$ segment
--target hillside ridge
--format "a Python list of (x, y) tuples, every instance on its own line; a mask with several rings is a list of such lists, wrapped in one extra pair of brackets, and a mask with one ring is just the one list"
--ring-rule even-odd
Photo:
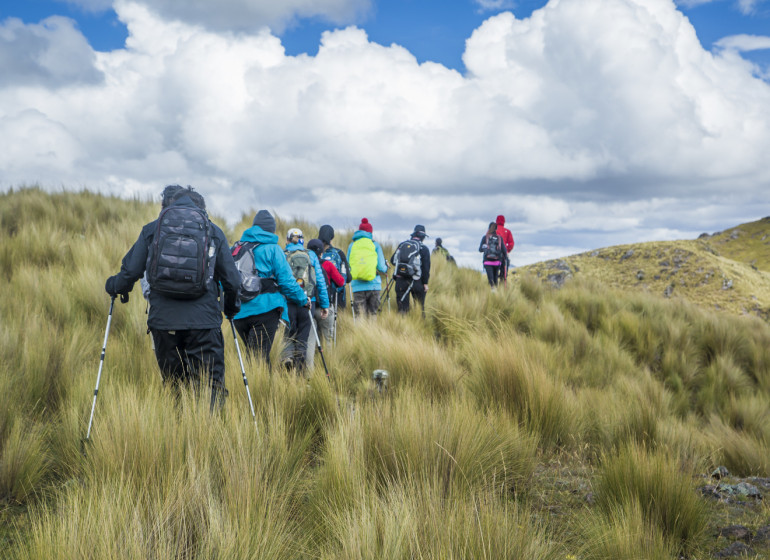
[(681, 298), (707, 309), (745, 315), (756, 315), (766, 320), (770, 319), (770, 216), (757, 221), (739, 225), (715, 234), (703, 234), (693, 240), (657, 241), (612, 246), (520, 267), (514, 277), (531, 273), (551, 285), (558, 287), (571, 278), (585, 278), (616, 289), (641, 291), (669, 298)]

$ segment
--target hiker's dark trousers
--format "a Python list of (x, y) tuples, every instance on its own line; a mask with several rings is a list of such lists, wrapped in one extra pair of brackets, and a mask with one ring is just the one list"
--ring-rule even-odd
[(222, 333), (220, 327), (215, 329), (187, 330), (168, 331), (151, 329), (155, 347), (156, 358), (161, 371), (164, 383), (170, 383), (176, 386), (188, 383), (197, 388), (200, 384), (202, 374), (206, 375), (212, 387), (225, 389), (224, 345)]
[(484, 266), (490, 286), (496, 286), (503, 275), (503, 271), (504, 265), (485, 265)]
[[(418, 280), (407, 279), (396, 277), (395, 282), (395, 291), (398, 311), (404, 313), (408, 312), (410, 308), (410, 299), (413, 298), (421, 307), (424, 314), (424, 306), (426, 294), (423, 283)], [(408, 290), (409, 294), (404, 297)], [(408, 289), (411, 284), (411, 290)]]
[(308, 308), (289, 303), (287, 307), (290, 324), (287, 334), (287, 353), (284, 358), (291, 360), (291, 366), (296, 370), (303, 370), (306, 366), (306, 358), (308, 341), (311, 329), (310, 317)]
[(379, 290), (366, 290), (353, 292), (353, 300), (352, 304), (356, 316), (362, 316), (366, 314), (370, 316), (376, 316), (379, 308), (379, 304), (381, 295), (381, 291)]
[(233, 322), (236, 329), (247, 349), (255, 355), (264, 358), (269, 368), (271, 368), (270, 354), (281, 316), (282, 308), (277, 308), (270, 311), (260, 314), (234, 320)]

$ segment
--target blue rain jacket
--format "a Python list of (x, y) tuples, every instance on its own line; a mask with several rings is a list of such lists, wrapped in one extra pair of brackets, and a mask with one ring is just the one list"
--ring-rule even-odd
[(257, 226), (252, 226), (243, 233), (240, 241), (260, 243), (253, 250), (256, 268), (260, 277), (271, 277), (275, 279), (278, 285), (278, 292), (260, 294), (250, 302), (242, 302), (240, 311), (234, 318), (239, 319), (264, 313), (277, 308), (282, 308), (282, 320), (289, 322), (287, 310), (287, 299), (293, 303), (300, 306), (304, 305), (307, 300), (305, 293), (294, 278), (291, 269), (281, 248), (278, 244), (278, 236), (268, 232)]

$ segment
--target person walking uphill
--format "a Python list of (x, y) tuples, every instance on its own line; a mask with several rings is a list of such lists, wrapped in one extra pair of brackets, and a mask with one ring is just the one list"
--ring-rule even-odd
[[(313, 239), (308, 242), (308, 249), (316, 254), (320, 261), (323, 272), (324, 281), (328, 292), (332, 298), (331, 294), (337, 294), (336, 290), (340, 288), (344, 289), (345, 283), (345, 278), (337, 268), (332, 260), (323, 260), (321, 257), (323, 253), (324, 243), (319, 239)], [(317, 309), (314, 313), (314, 317), (319, 327), (320, 335), (324, 338), (326, 342), (332, 342), (334, 334), (336, 306), (333, 299), (330, 303), (329, 312), (325, 318), (321, 318), (320, 312)]]
[[(345, 278), (345, 284), (348, 284), (352, 281), (352, 277), (346, 254), (341, 249), (334, 247), (331, 243), (334, 238), (335, 233), (332, 225), (322, 225), (319, 230), (318, 238), (323, 244), (323, 251), (319, 258), (323, 261), (331, 261), (335, 267)], [(330, 303), (337, 309), (346, 307), (346, 297), (345, 286), (344, 284), (340, 287), (336, 287), (334, 291), (330, 292)]]
[(353, 233), (352, 242), (347, 249), (347, 256), (352, 276), (351, 287), (353, 294), (353, 309), (356, 316), (364, 312), (370, 316), (376, 316), (379, 306), (379, 301), (381, 286), (381, 279), (376, 272), (387, 274), (387, 264), (380, 244), (372, 239), (373, 228), (367, 219), (363, 218), (357, 231)]
[(504, 266), (501, 272), (505, 280), (507, 280), (508, 269), (510, 264), (509, 254), (514, 249), (514, 240), (512, 234), (509, 229), (505, 227), (505, 219), (504, 215), (498, 215), (495, 222), (497, 235), (501, 236), (506, 252)]
[(424, 226), (416, 225), (410, 239), (401, 243), (391, 258), (391, 263), (395, 266), (394, 277), (398, 312), (405, 313), (410, 310), (410, 294), (421, 307), (424, 317), (424, 305), (430, 277), (430, 251), (423, 241), (427, 235)]
[(442, 238), (439, 237), (435, 239), (435, 245), (432, 251), (432, 255), (441, 255), (451, 264), (456, 264), (455, 259), (443, 245)]
[(245, 279), (250, 273), (249, 268), (259, 279), (259, 290), (255, 295), (242, 288), (241, 296), (242, 300), (240, 311), (234, 316), (234, 326), (249, 351), (264, 358), (271, 369), (270, 353), (280, 320), (289, 321), (287, 300), (297, 307), (310, 308), (310, 301), (305, 292), (296, 281), (282, 249), (278, 244), (275, 218), (266, 210), (260, 210), (254, 218), (252, 227), (246, 229), (232, 250), (238, 266), (247, 269), (242, 274)]
[(221, 328), (222, 317), (218, 300), (220, 283), (224, 290), (224, 314), (231, 319), (239, 310), (240, 276), (231, 256), (224, 232), (207, 218), (204, 198), (190, 187), (171, 185), (163, 189), (162, 208), (159, 218), (143, 227), (137, 240), (122, 260), (120, 272), (106, 280), (105, 288), (110, 297), (127, 296), (146, 271), (149, 285), (149, 311), (147, 323), (153, 338), (156, 357), (164, 381), (178, 390), (183, 383), (189, 383), (196, 389), (200, 387), (202, 371), (208, 372), (211, 389), (211, 409), (223, 405), (226, 394), (225, 383), (224, 343)]
[(483, 253), (483, 265), (485, 269), (489, 283), (493, 291), (495, 290), (499, 280), (503, 276), (505, 263), (507, 255), (502, 237), (497, 232), (498, 225), (494, 222), (490, 222), (487, 232), (481, 239), (479, 247), (479, 252)]
[(289, 302), (288, 311), (290, 326), (287, 333), (288, 345), (284, 353), (282, 360), (288, 368), (302, 373), (307, 367), (308, 342), (312, 328), (311, 318), (314, 307), (321, 306), (321, 319), (325, 319), (328, 315), (329, 301), (322, 268), (315, 253), (305, 249), (303, 232), (297, 228), (289, 228), (287, 235), (287, 244), (285, 250), (286, 259), (291, 269), (296, 282), (302, 289), (312, 303), (309, 308), (301, 307)]

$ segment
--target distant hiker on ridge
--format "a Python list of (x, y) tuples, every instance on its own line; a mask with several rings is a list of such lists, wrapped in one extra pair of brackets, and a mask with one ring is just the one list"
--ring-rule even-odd
[(441, 236), (435, 239), (434, 249), (432, 251), (432, 255), (442, 255), (448, 262), (452, 264), (456, 264), (455, 259), (443, 245), (443, 242)]
[(511, 231), (505, 227), (505, 217), (502, 215), (498, 215), (495, 222), (497, 226), (496, 230), (498, 235), (502, 238), (506, 252), (504, 266), (502, 271), (503, 279), (507, 281), (508, 270), (510, 265), (510, 259), (509, 255), (512, 251), (514, 247), (514, 241)]
[(504, 243), (502, 238), (498, 233), (498, 224), (495, 222), (490, 222), (487, 232), (481, 239), (479, 250), (483, 255), (483, 265), (486, 272), (489, 283), (494, 292), (498, 283), (504, 273), (505, 261), (507, 257)]

